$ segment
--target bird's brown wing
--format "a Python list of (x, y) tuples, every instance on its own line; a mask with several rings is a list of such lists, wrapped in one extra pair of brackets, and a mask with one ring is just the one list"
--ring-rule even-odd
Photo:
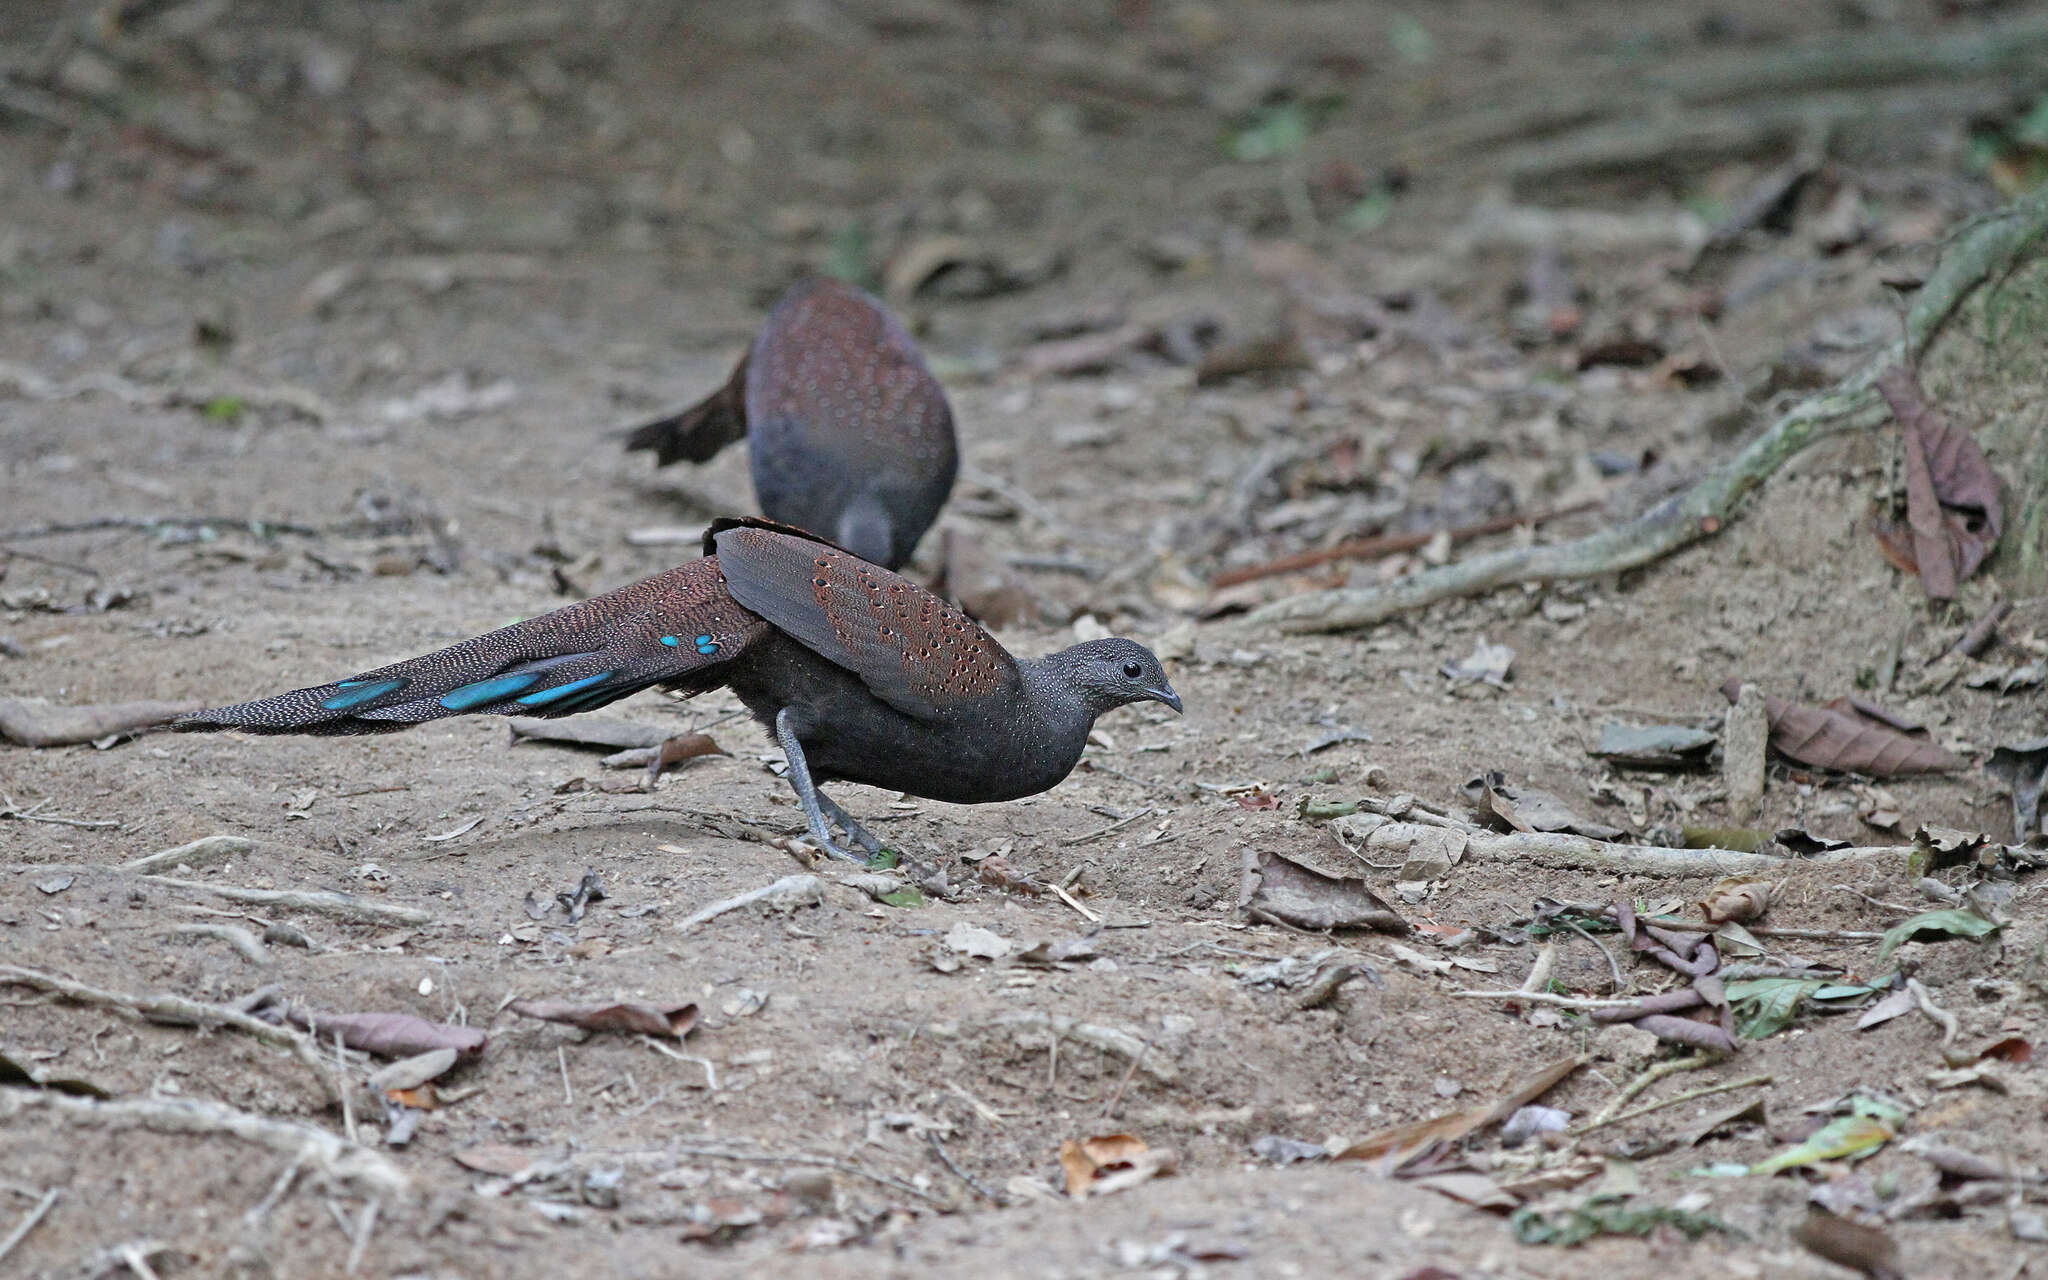
[(942, 717), (953, 707), (1015, 690), (1021, 679), (1015, 659), (973, 621), (919, 585), (824, 542), (750, 523), (716, 528), (710, 533), (730, 593), (741, 604), (816, 653), (854, 673), (879, 698), (908, 715), (926, 719)]

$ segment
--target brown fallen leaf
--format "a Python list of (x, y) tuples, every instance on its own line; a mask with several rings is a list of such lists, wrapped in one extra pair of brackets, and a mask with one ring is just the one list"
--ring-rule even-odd
[(1749, 921), (1761, 917), (1770, 905), (1774, 890), (1774, 884), (1760, 877), (1739, 875), (1724, 878), (1711, 887), (1699, 903), (1705, 920), (1708, 924), (1719, 924), (1731, 921)]
[(1407, 921), (1368, 888), (1363, 879), (1331, 876), (1276, 853), (1247, 850), (1242, 855), (1239, 908), (1252, 919), (1319, 931), (1343, 928), (1369, 928), (1405, 935), (1411, 929)]
[(1621, 829), (1582, 819), (1557, 796), (1540, 788), (1509, 784), (1503, 773), (1492, 771), (1466, 784), (1466, 793), (1484, 806), (1512, 830), (1523, 832), (1569, 832), (1597, 840), (1611, 841), (1625, 834)]
[(114, 735), (160, 726), (204, 708), (204, 702), (170, 702), (148, 701), (70, 706), (46, 704), (40, 700), (0, 699), (0, 737), (26, 747), (41, 748), (87, 743)]
[(1126, 1132), (1062, 1141), (1059, 1155), (1068, 1196), (1078, 1199), (1091, 1195), (1110, 1194), (1174, 1169), (1178, 1158), (1167, 1148), (1152, 1148), (1140, 1138)]
[(645, 1034), (674, 1039), (683, 1039), (697, 1023), (698, 1007), (693, 1003), (656, 1006), (637, 1002), (585, 1003), (557, 1000), (522, 1000), (514, 1000), (508, 1007), (513, 1013), (532, 1018), (568, 1024), (590, 1031), (616, 1031), (631, 1034)]
[(978, 877), (985, 883), (998, 888), (1038, 896), (1046, 893), (1046, 886), (1041, 882), (1016, 871), (1002, 855), (994, 854), (980, 861), (976, 868)]
[(405, 1058), (442, 1048), (454, 1049), (462, 1058), (478, 1055), (487, 1043), (487, 1034), (478, 1028), (437, 1023), (406, 1013), (317, 1013), (294, 1007), (288, 1013), (290, 1020), (310, 1032), (323, 1043), (330, 1043), (338, 1032), (345, 1046), (388, 1058)]
[(534, 1155), (530, 1150), (505, 1144), (485, 1143), (461, 1149), (451, 1153), (451, 1157), (463, 1167), (476, 1172), (503, 1177), (514, 1177), (531, 1167), (534, 1162)]
[(650, 783), (662, 773), (694, 758), (712, 755), (730, 755), (706, 733), (696, 732), (667, 737), (660, 745), (648, 765), (647, 779)]
[(1903, 1280), (1904, 1274), (1899, 1268), (1897, 1244), (1885, 1231), (1838, 1216), (1816, 1205), (1809, 1204), (1807, 1218), (1793, 1230), (1794, 1238), (1809, 1251), (1824, 1259), (1859, 1272), (1872, 1280)]
[(1451, 1144), (1478, 1130), (1506, 1119), (1521, 1107), (1536, 1100), (1589, 1060), (1581, 1056), (1570, 1056), (1551, 1063), (1521, 1079), (1498, 1099), (1424, 1120), (1386, 1127), (1365, 1135), (1337, 1154), (1336, 1159), (1368, 1160), (1399, 1153), (1404, 1158), (1436, 1143)]
[(1309, 354), (1294, 335), (1286, 334), (1221, 344), (1206, 352), (1196, 366), (1195, 380), (1197, 387), (1206, 387), (1237, 377), (1256, 374), (1265, 375), (1305, 370), (1314, 367)]
[[(1813, 766), (1882, 777), (1952, 771), (1966, 767), (1967, 762), (1922, 737), (1911, 735), (1894, 726), (1898, 719), (1865, 702), (1842, 700), (1823, 709), (1766, 697), (1766, 715), (1770, 725), (1770, 746), (1784, 757)], [(1723, 694), (1732, 704), (1741, 687), (1741, 681), (1732, 678), (1722, 685)]]
[[(1953, 600), (1958, 582), (1971, 576), (1995, 548), (2002, 530), (2002, 501), (1999, 481), (1971, 433), (1956, 427), (1929, 404), (1914, 372), (1902, 365), (1889, 368), (1876, 380), (1902, 430), (1911, 556), (1929, 599)], [(1893, 554), (1908, 549), (1893, 529), (1889, 546)]]
[(1122, 357), (1156, 340), (1159, 335), (1155, 326), (1132, 322), (1106, 332), (1092, 333), (1038, 343), (1026, 349), (1019, 358), (1019, 368), (1028, 376), (1069, 376), (1102, 371), (1112, 366)]

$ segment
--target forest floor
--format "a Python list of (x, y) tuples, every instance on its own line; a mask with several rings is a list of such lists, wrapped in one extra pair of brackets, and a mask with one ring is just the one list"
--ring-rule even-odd
[[(399, 1105), (359, 1087), (382, 1059), (347, 1053), (348, 1114), (289, 1047), (54, 996), (8, 969), (0, 1054), (41, 1078), (90, 1081), (112, 1104), (0, 1086), (0, 1240), (58, 1193), (0, 1263), (6, 1274), (311, 1275), (910, 1275), (1815, 1276), (1849, 1274), (1796, 1242), (1811, 1198), (1889, 1235), (1909, 1276), (2011, 1277), (2048, 1267), (2040, 1183), (1966, 1177), (1956, 1151), (2023, 1173), (2046, 1152), (2042, 882), (1907, 865), (1922, 824), (2011, 838), (2011, 803), (1980, 765), (1994, 746), (2039, 735), (2048, 599), (2018, 599), (1981, 665), (1919, 676), (1993, 599), (1988, 579), (1936, 610), (1870, 536), (1896, 433), (1852, 434), (1803, 454), (1716, 537), (1636, 572), (1445, 602), (1357, 633), (1295, 636), (1244, 619), (1262, 601), (1612, 522), (1726, 457), (1789, 396), (1850, 371), (1899, 335), (1897, 291), (2036, 154), (1984, 141), (2042, 111), (2041, 7), (1931, 3), (1465, 4), (833, 3), (307, 8), (299, 20), (234, 1), (0, 16), (0, 699), (233, 702), (377, 667), (696, 555), (681, 530), (750, 506), (743, 453), (657, 473), (614, 433), (715, 387), (778, 290), (806, 269), (863, 277), (911, 322), (953, 399), (967, 470), (941, 525), (1011, 568), (1026, 604), (1000, 639), (1038, 654), (1098, 625), (1158, 647), (1187, 708), (1117, 711), (1067, 783), (1030, 801), (964, 808), (842, 787), (848, 809), (962, 887), (957, 900), (887, 905), (833, 879), (806, 905), (687, 917), (806, 869), (776, 843), (803, 826), (771, 746), (728, 697), (638, 696), (602, 714), (670, 733), (706, 728), (723, 748), (657, 780), (477, 717), (364, 740), (146, 735), (0, 754), (0, 960), (101, 991), (231, 1004), (266, 986), (301, 1010), (412, 1015), (487, 1030), (488, 1045)], [(1598, 918), (1613, 903), (1692, 919), (1719, 877), (1473, 857), (1412, 877), (1316, 814), (1399, 796), (1477, 822), (1467, 783), (1494, 771), (1642, 844), (1716, 843), (1789, 829), (1900, 853), (1774, 869), (1771, 907), (1722, 958), (1823, 977), (1780, 1028), (1650, 1086), (1628, 1106), (1734, 1085), (1633, 1118), (1511, 1145), (1494, 1125), (1416, 1162), (1326, 1158), (1394, 1124), (1494, 1105), (1546, 1064), (1575, 1062), (1539, 1100), (1585, 1126), (1653, 1065), (1693, 1052), (1571, 1006), (1677, 980)], [(1773, 759), (1759, 815), (1734, 813), (1714, 754), (1675, 771), (1623, 767), (1589, 753), (1610, 723), (1720, 731), (1730, 676), (1797, 703), (1863, 696), (1926, 726), (1967, 768), (1879, 781)], [(1241, 868), (1263, 854), (1363, 877), (1415, 930), (1319, 935), (1246, 918)], [(1437, 531), (1563, 508), (1540, 527), (1212, 587), (1215, 576), (1364, 534)], [(685, 1039), (577, 1030), (512, 1013), (515, 998), (697, 1006)], [(1861, 1107), (1867, 1159), (1735, 1176)], [(2005, 927), (1981, 942), (1928, 931), (1884, 954), (1879, 934), (1964, 893)], [(1122, 1172), (1067, 1198), (1061, 1145), (1114, 1134)], [(221, 1104), (278, 1129), (170, 1131), (181, 1100)], [(1928, 1006), (1859, 1030), (1860, 1011), (1912, 978)], [(145, 873), (121, 864), (211, 835), (246, 837)], [(294, 1155), (304, 1126), (359, 1139), (372, 1154)], [(1584, 1243), (1519, 1243), (1508, 1210), (1525, 1235), (1605, 1215)], [(1459, 994), (1520, 987), (1546, 953), (1550, 1002)], [(221, 897), (233, 888), (347, 894), (298, 906)], [(982, 868), (994, 856), (1060, 893), (1014, 891)], [(604, 896), (573, 914), (555, 901), (594, 873)], [(1491, 650), (1493, 680), (1444, 673)], [(1304, 1008), (1305, 983), (1359, 973)]]

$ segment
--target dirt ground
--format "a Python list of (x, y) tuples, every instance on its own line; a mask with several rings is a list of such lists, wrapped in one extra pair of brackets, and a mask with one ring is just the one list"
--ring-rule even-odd
[[(1538, 947), (1517, 927), (1545, 901), (1693, 908), (1713, 881), (1472, 860), (1404, 893), (1300, 807), (1404, 793), (1464, 813), (1464, 783), (1492, 769), (1653, 844), (1702, 828), (1795, 826), (1860, 845), (1901, 843), (1922, 822), (2008, 836), (2008, 799), (1977, 766), (1993, 746), (2040, 733), (2042, 690), (1869, 688), (1939, 652), (1992, 597), (1986, 580), (1941, 612), (1880, 556), (1868, 528), (1892, 436), (1855, 436), (1804, 455), (1719, 536), (1638, 572), (1441, 604), (1349, 635), (1293, 636), (1245, 622), (1243, 605), (1440, 560), (1443, 547), (1210, 590), (1212, 575), (1357, 535), (1434, 529), (1594, 502), (1534, 536), (1584, 534), (1727, 455), (1790, 389), (1845, 373), (1899, 331), (1890, 280), (1925, 268), (1944, 233), (2001, 198), (1967, 140), (2048, 90), (2028, 66), (1834, 83), (1799, 72), (1752, 94), (1697, 86), (1812, 50), (2039, 33), (2040, 6), (1919, 3), (1545, 4), (812, 2), (781, 5), (319, 6), (200, 2), (0, 9), (0, 697), (234, 702), (387, 663), (663, 568), (695, 550), (627, 534), (750, 509), (743, 455), (657, 473), (613, 433), (717, 385), (775, 292), (804, 269), (850, 268), (895, 296), (949, 387), (968, 471), (942, 521), (1010, 560), (1042, 608), (999, 634), (1022, 654), (1069, 644), (1083, 616), (1165, 652), (1187, 711), (1119, 710), (1063, 786), (1017, 804), (962, 808), (842, 787), (847, 808), (966, 887), (959, 901), (892, 907), (833, 883), (819, 905), (677, 925), (703, 906), (804, 870), (761, 838), (801, 832), (777, 754), (727, 697), (636, 696), (605, 716), (712, 733), (726, 749), (642, 788), (583, 748), (509, 741), (502, 721), (456, 718), (380, 739), (142, 736), (99, 748), (0, 749), (0, 960), (109, 990), (231, 1003), (262, 986), (326, 1012), (400, 1011), (490, 1031), (402, 1147), (382, 1144), (392, 1114), (331, 1106), (304, 1061), (233, 1030), (198, 1031), (6, 986), (0, 1053), (127, 1098), (204, 1099), (363, 1140), (410, 1182), (384, 1196), (314, 1168), (277, 1194), (292, 1155), (224, 1133), (173, 1133), (16, 1107), (0, 1128), (0, 1239), (53, 1187), (61, 1194), (0, 1267), (26, 1275), (178, 1275), (705, 1275), (1800, 1276), (1849, 1275), (1794, 1242), (1813, 1186), (1884, 1221), (1910, 1276), (2013, 1277), (2045, 1267), (2038, 1200), (1962, 1196), (1901, 1140), (1818, 1172), (1710, 1178), (1792, 1144), (1851, 1092), (1891, 1099), (1907, 1135), (2032, 1168), (2048, 1144), (2039, 1064), (1945, 1088), (1943, 1050), (2044, 1037), (2039, 881), (1995, 880), (1999, 938), (1911, 943), (1880, 965), (1874, 933), (1935, 906), (1900, 859), (1787, 864), (1764, 925), (1821, 932), (1766, 957), (1880, 979), (1902, 964), (1959, 1027), (1916, 1012), (1867, 1030), (1821, 1012), (1638, 1098), (1769, 1077), (1545, 1146), (1474, 1136), (1462, 1166), (1502, 1182), (1557, 1171), (1538, 1208), (1583, 1202), (1599, 1177), (1727, 1228), (1520, 1245), (1504, 1217), (1363, 1161), (1277, 1165), (1252, 1145), (1272, 1135), (1338, 1149), (1380, 1127), (1492, 1101), (1536, 1065), (1588, 1055), (1542, 1102), (1587, 1121), (1666, 1049), (1552, 1007), (1453, 994), (1521, 985)], [(1865, 691), (1973, 760), (1963, 772), (1885, 782), (1903, 821), (1866, 826), (1855, 779), (1775, 762), (1759, 820), (1730, 814), (1718, 772), (1615, 769), (1587, 752), (1608, 722), (1720, 727), (1730, 675), (1812, 703)], [(1316, 936), (1245, 920), (1236, 900), (1247, 849), (1362, 874), (1420, 930)], [(1061, 1142), (1121, 1131), (1177, 1156), (1175, 1172), (1077, 1203), (1059, 1196)], [(506, 1011), (520, 997), (697, 1003), (685, 1041), (580, 1032)], [(1771, 109), (1841, 101), (1820, 169), (1751, 230), (1699, 247), (1800, 144)], [(1616, 937), (1563, 933), (1550, 991), (1607, 997)], [(214, 887), (339, 891), (430, 923), (235, 904)], [(1282, 369), (1198, 381), (1183, 350), (1280, 336)], [(1308, 974), (1348, 959), (1371, 970), (1313, 1009), (1258, 974), (1291, 957)], [(215, 833), (248, 837), (247, 849), (150, 880), (118, 864)], [(964, 923), (1025, 947), (1089, 940), (1052, 965), (957, 955), (944, 939)], [(1484, 640), (1515, 651), (1505, 684), (1456, 684), (1439, 671)], [(1141, 329), (1075, 373), (1033, 367), (1048, 342)], [(1559, 159), (1631, 129), (1677, 131), (1646, 160)], [(992, 888), (974, 869), (992, 851), (1080, 904)], [(1512, 211), (1592, 210), (1549, 256)], [(606, 894), (574, 923), (548, 904), (593, 871)], [(260, 961), (189, 925), (273, 929)], [(2005, 634), (2048, 631), (2048, 599), (2018, 599)], [(1767, 1110), (1696, 1141), (1699, 1123), (1757, 1097)], [(1619, 951), (1631, 992), (1670, 976)]]

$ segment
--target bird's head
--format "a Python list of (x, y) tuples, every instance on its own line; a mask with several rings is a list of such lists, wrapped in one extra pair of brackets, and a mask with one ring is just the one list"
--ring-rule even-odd
[(1158, 658), (1147, 648), (1126, 638), (1106, 638), (1073, 646), (1054, 655), (1054, 663), (1067, 684), (1077, 692), (1096, 715), (1126, 704), (1149, 700), (1163, 703), (1179, 714), (1182, 710), (1181, 699), (1171, 686)]

